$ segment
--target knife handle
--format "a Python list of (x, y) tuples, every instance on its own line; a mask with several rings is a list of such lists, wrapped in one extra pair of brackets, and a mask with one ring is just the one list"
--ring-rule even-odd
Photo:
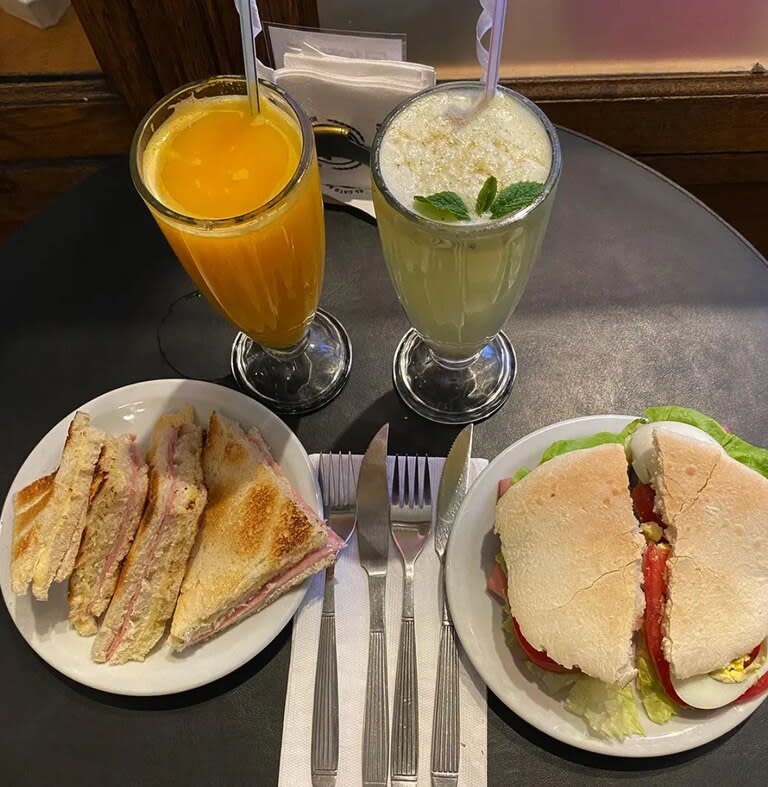
[(441, 635), (432, 734), (431, 771), (433, 784), (455, 784), (458, 778), (459, 760), (459, 743), (460, 729), (459, 708), (458, 651), (454, 626), (449, 622), (444, 622), (441, 626)]
[(371, 630), (369, 637), (369, 647), (363, 741), (362, 777), (364, 786), (386, 786), (388, 771), (388, 743), (389, 733), (385, 630)]
[(333, 568), (326, 569), (323, 609), (321, 618), (315, 679), (312, 726), (311, 751), (311, 771), (313, 787), (330, 787), (335, 783), (338, 766), (339, 733), (337, 660), (335, 627), (334, 576)]

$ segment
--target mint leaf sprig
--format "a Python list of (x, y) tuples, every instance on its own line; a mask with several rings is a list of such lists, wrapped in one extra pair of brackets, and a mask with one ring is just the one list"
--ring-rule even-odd
[(470, 216), (466, 205), (462, 198), (456, 193), (451, 191), (443, 191), (427, 196), (414, 196), (414, 200), (424, 213), (428, 216), (448, 221), (457, 220), (470, 220)]
[[(486, 179), (477, 196), (475, 203), (475, 211), (478, 217), (490, 212), (490, 219), (497, 219), (515, 213), (534, 202), (544, 190), (544, 184), (531, 181), (521, 181), (513, 183), (498, 191), (498, 181), (493, 175)], [(443, 191), (426, 196), (418, 195), (414, 196), (414, 202), (421, 213), (430, 218), (446, 221), (469, 221), (471, 217), (466, 204), (460, 195), (452, 191)]]
[(500, 191), (489, 208), (492, 219), (497, 219), (509, 214), (515, 213), (531, 204), (544, 190), (544, 184), (531, 181), (521, 181), (509, 185)]

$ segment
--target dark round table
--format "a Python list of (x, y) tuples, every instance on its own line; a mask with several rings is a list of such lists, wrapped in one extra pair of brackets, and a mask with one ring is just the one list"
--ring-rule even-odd
[[(520, 306), (506, 327), (519, 355), (519, 374), (512, 396), (500, 412), (476, 427), (475, 455), (490, 458), (523, 434), (562, 418), (599, 413), (638, 413), (653, 403), (682, 403), (713, 414), (746, 439), (768, 446), (768, 426), (763, 401), (768, 377), (768, 271), (764, 260), (745, 240), (692, 197), (652, 171), (590, 139), (562, 130), (563, 176), (544, 249)], [(175, 376), (158, 349), (157, 330), (169, 304), (192, 287), (131, 185), (126, 161), (120, 161), (82, 183), (27, 223), (0, 248), (2, 338), (0, 372), (5, 435), (0, 452), (0, 488), (5, 493), (24, 458), (46, 431), (69, 411), (102, 392), (140, 380)], [(129, 698), (99, 693), (66, 679), (38, 658), (18, 633), (3, 606), (0, 616), (0, 781), (6, 785), (255, 785), (276, 783), (290, 647), (290, 626), (260, 655), (228, 677), (189, 693), (157, 698)], [(327, 210), (328, 270), (321, 303), (348, 328), (355, 352), (351, 377), (342, 395), (318, 413), (289, 421), (309, 452), (332, 449), (362, 451), (382, 422), (390, 421), (390, 450), (445, 454), (457, 430), (424, 421), (402, 406), (391, 386), (391, 356), (407, 325), (389, 281), (373, 223), (344, 210)], [(488, 785), (641, 782), (645, 784), (756, 783), (768, 768), (768, 747), (764, 744), (768, 706), (761, 707), (745, 725), (702, 749), (656, 760), (624, 760), (597, 756), (565, 746), (532, 729), (489, 695)]]

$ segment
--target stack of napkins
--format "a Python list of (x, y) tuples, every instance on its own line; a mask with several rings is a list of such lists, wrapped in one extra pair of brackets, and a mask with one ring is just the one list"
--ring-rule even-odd
[[(398, 61), (362, 59), (329, 55), (307, 45), (304, 49), (285, 52), (282, 68), (273, 69), (259, 65), (259, 73), (282, 87), (299, 102), (314, 122), (339, 124), (349, 128), (351, 137), (363, 146), (371, 145), (378, 126), (392, 109), (409, 96), (435, 84), (435, 69), (430, 66)], [(348, 159), (334, 158), (320, 161), (321, 177), (325, 196), (373, 215), (370, 172), (367, 166)]]
[[(360, 564), (356, 538), (354, 534), (349, 544), (340, 554), (335, 568), (335, 601), (339, 704), (339, 753), (337, 787), (360, 787), (362, 772), (362, 741), (368, 654), (369, 596), (367, 575)], [(324, 588), (323, 573), (315, 576), (293, 622), (291, 657), (285, 707), (278, 787), (311, 784), (311, 732), (315, 673)], [(441, 627), (441, 613), (438, 593), (439, 563), (431, 533), (416, 564), (414, 583), (419, 715), (418, 785), (429, 784), (433, 712)], [(460, 753), (459, 784), (465, 787), (487, 787), (487, 708), (485, 686), (460, 649), (459, 689), (460, 693)], [(385, 607), (390, 725), (392, 720), (402, 601), (402, 560), (390, 538)], [(429, 458), (431, 488), (436, 496), (444, 463), (444, 458)], [(488, 463), (485, 458), (473, 458), (469, 475), (473, 480)], [(357, 474), (363, 456), (353, 455)], [(313, 455), (309, 458), (317, 470), (320, 457)]]

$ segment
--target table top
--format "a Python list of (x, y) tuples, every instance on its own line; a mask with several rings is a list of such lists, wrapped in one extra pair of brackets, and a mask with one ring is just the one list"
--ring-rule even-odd
[[(768, 446), (768, 421), (759, 405), (768, 375), (768, 270), (762, 257), (741, 237), (689, 195), (649, 169), (589, 139), (561, 129), (563, 175), (545, 244), (521, 303), (506, 327), (518, 354), (519, 375), (510, 399), (498, 413), (476, 427), (475, 454), (489, 458), (527, 432), (562, 418), (599, 413), (638, 413), (653, 403), (681, 403), (712, 413), (749, 441)], [(193, 288), (131, 185), (126, 161), (119, 161), (69, 192), (21, 228), (0, 248), (1, 290), (0, 400), (7, 415), (0, 457), (0, 488), (5, 493), (23, 459), (47, 430), (76, 406), (107, 390), (141, 380), (175, 376), (158, 349), (157, 329), (170, 303)], [(5, 784), (173, 784), (248, 785), (276, 783), (290, 647), (290, 626), (258, 657), (218, 682), (188, 693), (157, 698), (128, 698), (100, 693), (65, 679), (39, 659), (19, 636), (4, 607), (0, 613), (0, 770)], [(388, 278), (374, 225), (357, 214), (327, 210), (327, 271), (321, 304), (343, 322), (352, 338), (354, 358), (350, 380), (339, 398), (316, 414), (288, 421), (309, 452), (334, 448), (361, 452), (382, 422), (390, 421), (390, 449), (444, 454), (458, 430), (426, 422), (402, 406), (391, 385), (391, 359), (407, 324)], [(764, 744), (767, 703), (745, 725), (703, 749), (657, 760), (620, 760), (574, 750), (532, 729), (489, 695), (488, 784), (621, 783), (672, 784), (754, 777), (768, 768), (768, 750)]]

